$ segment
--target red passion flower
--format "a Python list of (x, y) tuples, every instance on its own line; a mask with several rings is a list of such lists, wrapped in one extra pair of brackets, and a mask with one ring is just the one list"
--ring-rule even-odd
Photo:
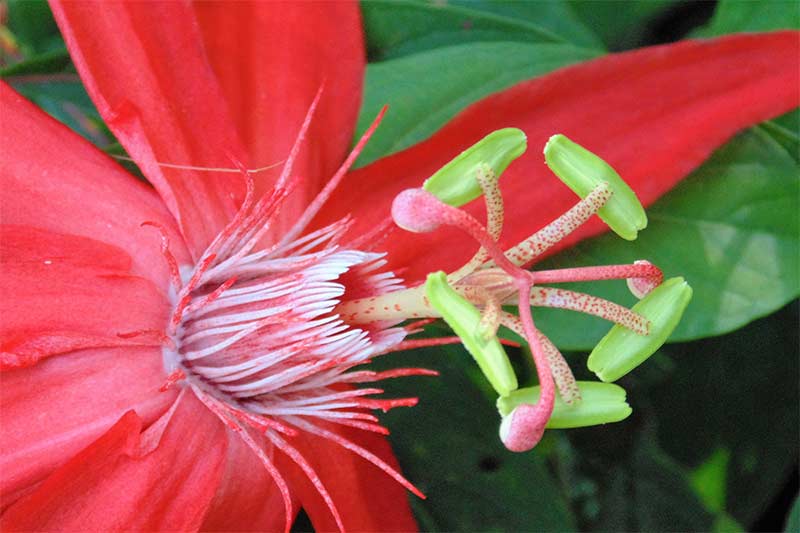
[[(738, 130), (798, 106), (797, 34), (788, 32), (685, 42), (608, 56), (517, 85), (474, 104), (425, 142), (356, 171), (349, 169), (372, 130), (351, 150), (366, 61), (357, 3), (97, 3), (53, 1), (53, 10), (81, 78), (105, 121), (153, 186), (146, 185), (5, 85), (0, 85), (0, 172), (2, 203), (1, 458), (2, 527), (7, 530), (279, 530), (288, 528), (301, 506), (318, 530), (415, 530), (404, 488), (418, 492), (403, 476), (372, 410), (414, 405), (415, 399), (377, 399), (373, 381), (429, 372), (411, 368), (379, 373), (358, 367), (377, 355), (403, 348), (408, 330), (395, 321), (349, 323), (336, 306), (418, 284), (428, 272), (456, 267), (474, 254), (477, 244), (449, 230), (417, 236), (390, 225), (391, 202), (400, 191), (415, 187), (464, 148), (501, 126), (524, 129), (532, 146), (543, 146), (552, 133), (563, 132), (612, 163), (647, 205), (667, 191)], [(517, 242), (573, 205), (572, 193), (548, 180), (539, 155), (533, 150), (506, 171), (506, 241)], [(591, 222), (560, 245), (566, 245), (603, 230)], [(480, 217), (481, 201), (465, 208)]]

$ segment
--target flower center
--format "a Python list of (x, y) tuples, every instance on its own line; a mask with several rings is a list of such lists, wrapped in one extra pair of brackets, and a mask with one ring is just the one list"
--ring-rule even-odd
[(330, 402), (332, 395), (343, 398), (364, 395), (364, 390), (337, 394), (334, 389), (344, 371), (367, 361), (373, 354), (401, 341), (406, 332), (400, 328), (373, 329), (349, 325), (333, 310), (342, 299), (367, 294), (384, 294), (403, 287), (392, 273), (379, 271), (384, 262), (380, 254), (342, 248), (336, 244), (348, 226), (343, 221), (273, 249), (247, 253), (230, 253), (226, 260), (201, 261), (181, 290), (171, 318), (169, 334), (175, 345), (164, 349), (165, 363), (168, 373), (181, 372), (192, 386), (232, 407), (252, 414), (272, 416), (305, 415), (327, 418), (343, 416), (339, 409), (360, 403), (352, 399), (345, 405), (338, 401)]
[(280, 450), (301, 468), (324, 500), (341, 531), (345, 529), (332, 498), (309, 462), (291, 442), (299, 431), (323, 438), (365, 458), (419, 497), (425, 496), (384, 460), (338, 433), (333, 426), (342, 425), (383, 434), (389, 433), (368, 410), (416, 405), (417, 398), (383, 399), (370, 397), (384, 392), (377, 388), (354, 388), (357, 384), (410, 375), (437, 375), (426, 369), (409, 368), (378, 372), (352, 369), (369, 361), (373, 357), (401, 347), (408, 330), (394, 326), (398, 321), (353, 325), (335, 310), (342, 299), (384, 295), (404, 288), (392, 272), (383, 270), (383, 254), (361, 250), (369, 238), (342, 244), (351, 221), (347, 218), (313, 232), (302, 234), (354, 161), (381, 119), (381, 113), (343, 164), (282, 239), (265, 247), (263, 240), (282, 205), (299, 179), (290, 177), (294, 161), (303, 142), (322, 90), (310, 107), (294, 145), (271, 192), (255, 202), (253, 176), (237, 161), (233, 161), (246, 178), (247, 194), (237, 214), (186, 272), (182, 272), (170, 251), (165, 229), (161, 228), (162, 251), (170, 269), (175, 296), (163, 353), (167, 378), (164, 389), (180, 382), (191, 391), (255, 453), (278, 487), (284, 500), (287, 533), (294, 516), (289, 488), (273, 461), (273, 450)]

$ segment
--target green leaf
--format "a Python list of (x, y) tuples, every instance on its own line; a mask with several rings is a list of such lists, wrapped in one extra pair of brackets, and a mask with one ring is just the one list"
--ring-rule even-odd
[(723, 512), (717, 515), (711, 530), (714, 533), (742, 533), (746, 531), (741, 524), (728, 514)]
[(401, 150), (426, 139), (468, 105), (484, 97), (527, 79), (539, 76), (570, 64), (595, 58), (599, 53), (566, 45), (495, 42), (453, 46), (381, 63), (367, 65), (364, 100), (359, 118), (356, 136), (360, 136), (384, 104), (389, 104), (389, 110), (384, 120), (357, 162), (358, 167), (384, 156)]
[(686, 531), (709, 530), (712, 522), (711, 515), (707, 512), (690, 487), (687, 475), (681, 466), (661, 450), (650, 440), (643, 440), (634, 453), (633, 474), (633, 495), (634, 501), (633, 506), (637, 524), (634, 530), (647, 531)]
[(764, 122), (759, 127), (771, 135), (787, 152), (797, 163), (800, 163), (800, 107), (791, 112), (785, 114), (770, 121)]
[[(670, 366), (664, 365), (647, 393), (653, 416), (657, 416), (659, 441), (664, 450), (681, 463), (694, 467), (704, 464), (720, 447), (731, 451), (726, 473), (725, 511), (749, 530), (792, 475), (800, 449), (797, 407), (800, 403), (797, 377), (800, 370), (797, 333), (798, 307), (796, 302), (779, 312), (726, 336), (687, 343), (666, 346), (660, 353)], [(630, 398), (641, 399), (629, 386)]]
[(700, 465), (690, 474), (691, 483), (697, 494), (710, 511), (718, 513), (725, 509), (727, 472), (730, 461), (730, 449), (719, 447)]
[(27, 81), (12, 82), (12, 86), (21, 94), (31, 100), (49, 114), (95, 144), (103, 148), (113, 141), (113, 137), (102, 121), (94, 105), (76, 75), (74, 81), (49, 81), (45, 78), (40, 81), (31, 82)]
[(0, 76), (4, 77), (13, 76), (35, 74), (44, 74), (62, 71), (71, 64), (71, 59), (66, 49), (57, 49), (39, 54), (17, 63), (15, 63), (0, 69)]
[(577, 463), (573, 468), (579, 476), (587, 476), (598, 485), (597, 491), (599, 498), (593, 519), (589, 525), (582, 525), (581, 530), (600, 531), (710, 531), (714, 518), (704, 507), (692, 490), (684, 467), (673, 459), (660, 448), (652, 432), (631, 421), (624, 424), (609, 425), (605, 435), (594, 428), (570, 431), (568, 436), (581, 435), (579, 439), (570, 439), (576, 447), (574, 454), (577, 458)]
[[(673, 341), (699, 338), (728, 332), (781, 307), (800, 293), (800, 218), (797, 201), (800, 194), (797, 162), (762, 129), (755, 128), (738, 136), (714, 154), (705, 164), (667, 195), (648, 209), (650, 224), (635, 243), (625, 243), (611, 234), (587, 241), (550, 259), (536, 268), (551, 268), (626, 263), (645, 258), (663, 269), (667, 277), (683, 274), (694, 290), (694, 301), (671, 337)], [(608, 324), (599, 319), (559, 310), (536, 309), (537, 326), (563, 349), (591, 349), (608, 329)], [(622, 280), (569, 285), (573, 289), (591, 293), (628, 306), (635, 302)]]
[[(797, 378), (800, 361), (797, 336), (798, 308), (797, 302), (734, 333), (715, 338), (666, 346), (637, 372), (623, 379), (635, 411), (624, 423), (554, 433), (567, 451), (557, 466), (559, 481), (572, 487), (591, 484), (597, 497), (570, 491), (572, 507), (580, 512), (579, 530), (608, 531), (719, 531), (750, 530), (792, 476), (798, 454), (798, 395)], [(718, 470), (705, 478), (709, 495), (699, 496), (689, 483), (695, 476), (688, 473), (723, 461), (711, 459), (720, 448), (730, 452), (724, 476), (725, 489), (719, 489), (722, 476)], [(723, 501), (723, 512), (717, 513), (707, 507), (712, 501), (714, 507)], [(576, 364), (576, 375), (585, 370)]]
[(784, 531), (789, 532), (795, 532), (800, 531), (800, 497), (796, 497), (791, 509), (790, 513), (785, 526)]
[(759, 32), (783, 29), (800, 29), (800, 8), (795, 0), (760, 0), (756, 2), (749, 0), (719, 0), (712, 19), (708, 26), (698, 33), (706, 37), (742, 32)]
[(30, 55), (64, 48), (64, 44), (49, 7), (45, 0), (8, 0), (8, 27), (17, 39), (20, 47), (25, 55)]
[(679, 0), (569, 0), (568, 3), (580, 20), (598, 34), (609, 49), (614, 50), (621, 50), (643, 45), (648, 31), (648, 23), (653, 21), (671, 7), (679, 2)]
[(372, 61), (389, 59), (451, 45), (472, 42), (503, 41), (518, 41), (528, 43), (559, 43), (599, 49), (603, 45), (574, 15), (562, 1), (536, 2), (490, 2), (473, 0), (465, 2), (451, 1), (446, 3), (411, 0), (362, 0), (362, 12), (369, 56)]
[(390, 439), (405, 475), (427, 495), (425, 502), (412, 497), (412, 506), (423, 531), (570, 531), (575, 529), (575, 523), (561, 490), (549, 472), (543, 454), (546, 447), (544, 440), (534, 453), (520, 454), (505, 450), (498, 436), (499, 417), (492, 403), (468, 376), (476, 367), (462, 347), (450, 346), (402, 352), (379, 358), (372, 367), (379, 369), (399, 367), (424, 367), (437, 369), (442, 374), (435, 378), (409, 378), (388, 380), (380, 384), (388, 397), (419, 396), (420, 403), (412, 409), (394, 409), (381, 418), (391, 430)]

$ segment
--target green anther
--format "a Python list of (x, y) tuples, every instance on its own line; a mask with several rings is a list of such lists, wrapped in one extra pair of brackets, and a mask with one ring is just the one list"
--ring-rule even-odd
[(639, 231), (647, 227), (647, 218), (644, 209), (632, 189), (626, 184), (615, 170), (602, 159), (564, 136), (559, 134), (551, 137), (544, 149), (545, 161), (549, 168), (571, 189), (583, 199), (602, 182), (607, 182), (611, 189), (612, 195), (607, 204), (599, 210), (598, 215), (613, 231), (626, 240), (635, 240)]
[(639, 335), (619, 325), (615, 325), (593, 350), (588, 359), (588, 368), (605, 382), (613, 382), (625, 375), (644, 361), (663, 345), (678, 323), (692, 296), (692, 289), (681, 276), (667, 280), (634, 305), (632, 310), (648, 319), (651, 323), (650, 332), (647, 336)]
[(518, 387), (517, 380), (509, 360), (497, 337), (493, 335), (489, 339), (483, 337), (480, 326), (481, 312), (453, 289), (447, 282), (445, 272), (436, 272), (428, 275), (425, 287), (425, 293), (431, 305), (441, 314), (445, 321), (458, 336), (492, 386), (499, 395), (506, 396)]
[[(632, 410), (626, 401), (626, 391), (621, 387), (614, 384), (596, 382), (580, 381), (577, 384), (583, 399), (567, 405), (560, 397), (556, 396), (552, 415), (545, 427), (553, 429), (560, 429), (590, 426), (621, 421), (629, 416)], [(506, 417), (520, 404), (534, 404), (538, 401), (540, 394), (540, 387), (536, 386), (517, 390), (505, 397), (500, 397), (497, 401), (497, 406), (501, 416)]]
[(524, 153), (527, 147), (527, 141), (524, 132), (515, 128), (506, 128), (494, 131), (453, 159), (425, 181), (422, 188), (433, 194), (441, 201), (452, 206), (459, 207), (481, 196), (482, 190), (476, 177), (479, 166), (485, 164), (489, 166), (498, 179), (512, 161)]

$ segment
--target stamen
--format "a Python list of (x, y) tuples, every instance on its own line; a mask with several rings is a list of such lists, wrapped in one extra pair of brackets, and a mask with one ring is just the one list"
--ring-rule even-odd
[(604, 182), (599, 185), (588, 195), (569, 210), (540, 230), (515, 246), (506, 251), (506, 256), (516, 265), (525, 266), (581, 226), (602, 207), (607, 203), (612, 194), (609, 184)]
[[(577, 400), (580, 400), (580, 392), (576, 381), (566, 360), (557, 348), (545, 335), (540, 332), (539, 339), (545, 352), (553, 378), (560, 396), (566, 403), (570, 404)], [(522, 337), (525, 337), (525, 333), (519, 317), (503, 312), (501, 318), (501, 323)]]
[(649, 321), (644, 317), (616, 303), (594, 296), (569, 290), (544, 287), (536, 287), (532, 292), (530, 304), (536, 306), (566, 309), (593, 315), (618, 324), (641, 335), (647, 335), (649, 331)]
[[(488, 165), (482, 165), (478, 167), (476, 178), (483, 192), (487, 213), (487, 232), (495, 242), (499, 239), (503, 227), (504, 213), (502, 197), (500, 192), (498, 180), (493, 171)], [(448, 282), (455, 283), (481, 266), (486, 260), (489, 254), (482, 246), (468, 262), (455, 272), (448, 276)]]
[(487, 340), (495, 336), (496, 336), (500, 323), (499, 319), (501, 310), (500, 301), (491, 296), (487, 296), (483, 312), (479, 326), (480, 333)]
[(659, 268), (648, 262), (640, 262), (630, 265), (612, 265), (537, 271), (532, 273), (534, 284), (544, 284), (568, 282), (591, 281), (636, 278), (643, 278), (659, 285), (664, 276)]

